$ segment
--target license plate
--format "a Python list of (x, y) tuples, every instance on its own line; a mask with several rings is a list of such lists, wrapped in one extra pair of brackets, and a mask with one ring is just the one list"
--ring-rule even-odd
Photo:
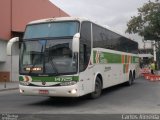
[(39, 94), (49, 94), (49, 91), (47, 90), (39, 90)]

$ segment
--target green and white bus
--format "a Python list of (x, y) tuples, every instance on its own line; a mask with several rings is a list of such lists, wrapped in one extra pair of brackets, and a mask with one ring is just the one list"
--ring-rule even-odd
[(138, 77), (139, 63), (139, 59), (137, 54), (138, 50), (138, 43), (132, 40), (97, 24), (88, 20), (83, 18), (67, 17), (62, 17), (60, 18), (52, 18), (34, 21), (29, 23), (26, 28), (22, 42), (20, 51), (19, 78), (19, 83), (20, 93), (27, 95), (39, 95), (57, 97), (77, 97), (89, 94), (92, 98), (96, 98), (100, 96), (102, 89), (122, 83), (127, 82), (129, 86), (133, 83), (134, 79)]

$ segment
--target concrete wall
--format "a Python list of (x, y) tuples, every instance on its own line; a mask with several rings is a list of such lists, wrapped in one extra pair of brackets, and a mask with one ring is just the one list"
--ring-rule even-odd
[(12, 46), (12, 51), (11, 62), (12, 60), (11, 65), (11, 76), (10, 74), (11, 78), (11, 81), (18, 81), (19, 75), (19, 45), (20, 44), (16, 43)]
[(10, 64), (11, 66), (10, 62), (11, 60), (10, 56), (6, 56), (6, 61), (4, 62), (0, 62), (0, 71), (10, 71)]
[(11, 61), (10, 57), (6, 56), (6, 49), (7, 41), (1, 40), (0, 41), (0, 82), (9, 81), (10, 81), (10, 67), (11, 63), (10, 65), (10, 59)]
[(7, 41), (0, 41), (0, 52), (1, 52), (0, 56), (3, 56), (0, 58), (3, 58), (3, 63), (1, 60), (0, 65), (0, 72), (9, 72), (9, 80), (6, 81), (18, 81), (19, 69), (19, 48), (18, 43), (14, 44), (12, 47), (12, 56), (7, 56), (6, 53), (6, 49)]
[(4, 41), (0, 40), (0, 62), (5, 62), (6, 60), (6, 49), (7, 41)]

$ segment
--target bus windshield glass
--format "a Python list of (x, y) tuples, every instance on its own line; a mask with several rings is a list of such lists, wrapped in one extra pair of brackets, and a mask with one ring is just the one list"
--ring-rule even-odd
[(32, 24), (27, 26), (26, 29), (24, 36), (24, 39), (28, 39), (43, 38), (57, 38), (62, 37), (60, 38), (69, 37), (73, 37), (76, 32), (77, 34), (79, 27), (79, 22), (75, 21), (63, 21), (59, 22), (50, 22), (46, 23)]
[(20, 73), (25, 74), (52, 74), (56, 75), (63, 74), (68, 74), (75, 73), (77, 70), (77, 56), (75, 55), (73, 55), (71, 47), (72, 47), (72, 40), (70, 39), (62, 39), (60, 40), (40, 40), (28, 41), (23, 42), (21, 49), (20, 56)]

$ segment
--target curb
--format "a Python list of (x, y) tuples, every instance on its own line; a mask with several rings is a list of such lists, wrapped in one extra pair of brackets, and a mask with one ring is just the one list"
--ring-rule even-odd
[(16, 88), (11, 88), (1, 89), (0, 92), (7, 91), (14, 90), (18, 89), (18, 87)]

